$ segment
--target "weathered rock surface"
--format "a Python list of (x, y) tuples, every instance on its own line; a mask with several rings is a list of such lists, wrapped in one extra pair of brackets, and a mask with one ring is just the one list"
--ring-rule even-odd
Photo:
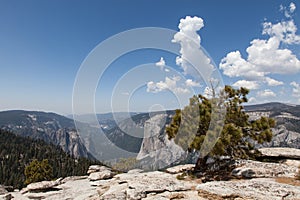
[(143, 172), (143, 170), (141, 169), (134, 169), (130, 170), (126, 173), (129, 174), (134, 174)]
[(300, 160), (292, 160), (288, 159), (283, 162), (283, 163), (289, 166), (300, 167)]
[(295, 175), (298, 171), (298, 167), (293, 166), (289, 166), (285, 164), (279, 163), (274, 163), (262, 162), (247, 160), (240, 160), (236, 162), (238, 163), (236, 164), (239, 166), (232, 171), (232, 175), (241, 178), (262, 178), (283, 177), (295, 177)]
[(10, 200), (14, 197), (10, 194), (2, 194), (4, 195), (0, 195), (0, 200)]
[(111, 169), (105, 166), (97, 165), (91, 165), (88, 169), (87, 174), (92, 174), (90, 173), (98, 172), (106, 170), (110, 170)]
[[(272, 130), (273, 136), (271, 142), (262, 144), (265, 147), (284, 147), (295, 148), (300, 149), (300, 135), (299, 131), (297, 132), (286, 129), (288, 128), (284, 125), (278, 125), (277, 127)], [(300, 119), (294, 119), (292, 123), (297, 123), (299, 124)]]
[[(7, 193), (16, 200), (31, 199), (43, 199), (47, 200), (66, 199), (112, 200), (159, 200), (182, 199), (203, 200), (207, 199), (212, 200), (220, 200), (224, 199), (237, 200), (247, 200), (260, 199), (265, 200), (267, 195), (267, 199), (300, 199), (300, 187), (276, 182), (274, 178), (255, 178), (258, 177), (289, 177), (294, 176), (296, 172), (294, 167), (276, 163), (266, 163), (244, 160), (237, 161), (237, 163), (242, 177), (256, 177), (248, 180), (215, 181), (200, 184), (201, 180), (197, 179), (180, 180), (176, 178), (184, 171), (190, 169), (193, 165), (185, 165), (177, 166), (168, 169), (169, 173), (159, 171), (147, 172), (143, 172), (139, 169), (130, 170), (129, 173), (118, 174), (111, 177), (111, 178), (93, 181), (89, 180), (88, 176), (69, 177), (55, 181), (44, 182), (32, 184), (28, 187), (26, 193), (16, 192)], [(108, 167), (95, 166), (89, 167), (90, 175), (108, 171), (112, 172)], [(41, 190), (35, 188), (51, 188), (49, 191)]]
[(160, 194), (166, 192), (172, 193), (176, 192), (180, 192), (184, 193), (185, 191), (189, 191), (196, 184), (186, 181), (181, 181), (177, 180), (175, 175), (157, 171), (152, 172), (131, 174), (119, 174), (115, 176), (116, 181), (106, 183), (102, 182), (102, 185), (99, 186), (100, 190), (103, 191), (103, 188), (110, 188), (100, 196), (100, 199), (106, 200), (111, 199), (139, 199), (146, 198)]
[(272, 179), (250, 179), (252, 180), (228, 181), (222, 181), (210, 182), (203, 184), (198, 185), (195, 189), (199, 190), (199, 195), (208, 193), (216, 195), (225, 199), (226, 198), (232, 197), (231, 199), (237, 198), (239, 197), (245, 199), (245, 198), (252, 199), (270, 199), (274, 200), (291, 199), (293, 200), (300, 199), (300, 186), (294, 186), (286, 184), (281, 184), (276, 182)]
[(260, 148), (259, 150), (262, 154), (262, 156), (273, 157), (278, 157), (282, 159), (282, 158), (293, 159), (299, 159), (300, 161), (300, 149), (290, 148), (286, 148), (274, 147), (272, 148)]
[(6, 194), (8, 191), (3, 187), (5, 186), (0, 185), (0, 195)]
[(91, 181), (95, 181), (99, 180), (108, 179), (112, 178), (115, 174), (110, 168), (103, 166), (97, 165), (94, 165), (90, 166), (87, 173), (89, 174), (88, 179)]
[(26, 188), (22, 189), (21, 193), (24, 193), (34, 191), (44, 191), (51, 190), (56, 186), (58, 186), (61, 182), (62, 179), (58, 179), (55, 181), (44, 181), (40, 182), (32, 183), (28, 185), (27, 186)]
[(91, 181), (95, 181), (99, 180), (108, 179), (113, 177), (115, 173), (114, 173), (110, 170), (104, 170), (100, 172), (95, 172), (90, 174), (88, 178)]
[(90, 182), (87, 178), (87, 176), (81, 176), (77, 177), (68, 177), (62, 180), (59, 185), (53, 186), (52, 190), (48, 191), (28, 191), (27, 193), (23, 194), (20, 192), (15, 191), (8, 194), (12, 195), (14, 200), (18, 200), (39, 199), (53, 200), (64, 199), (79, 199), (77, 200), (85, 199), (89, 199), (93, 196), (97, 194), (97, 192), (96, 187), (91, 186)]
[(168, 168), (166, 170), (167, 173), (176, 174), (177, 174), (184, 171), (191, 170), (196, 166), (193, 164), (186, 164), (184, 165), (180, 165)]

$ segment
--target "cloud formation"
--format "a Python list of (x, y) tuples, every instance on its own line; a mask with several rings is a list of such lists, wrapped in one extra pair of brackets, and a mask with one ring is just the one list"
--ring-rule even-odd
[(200, 83), (196, 82), (191, 79), (187, 79), (185, 82), (186, 86), (189, 87), (200, 87), (201, 86)]
[(298, 98), (298, 102), (300, 102), (300, 84), (299, 84), (294, 81), (289, 84), (292, 86), (292, 96)]
[(291, 18), (293, 13), (295, 12), (296, 8), (296, 7), (295, 3), (291, 2), (288, 8), (284, 7), (286, 6), (280, 5), (280, 11), (282, 11), (284, 13), (285, 17), (290, 18)]
[(197, 79), (201, 76), (205, 78), (210, 76), (214, 69), (213, 65), (211, 64), (211, 60), (204, 53), (201, 48), (201, 40), (200, 35), (196, 32), (205, 26), (204, 25), (202, 18), (196, 17), (187, 16), (181, 20), (178, 26), (179, 30), (174, 36), (172, 42), (180, 44), (180, 56), (176, 56), (176, 64), (182, 68), (185, 75), (190, 75), (196, 79)]
[(181, 94), (188, 93), (191, 91), (184, 86), (178, 86), (178, 84), (177, 83), (182, 79), (178, 76), (174, 76), (170, 78), (166, 76), (164, 81), (160, 81), (156, 83), (152, 81), (148, 82), (147, 85), (147, 92), (157, 93), (160, 92), (169, 90), (175, 94)]
[(154, 64), (162, 70), (163, 70), (166, 65), (165, 61), (163, 57), (162, 57), (159, 59), (161, 60), (156, 63)]
[(257, 81), (250, 81), (244, 80), (240, 80), (236, 82), (231, 86), (239, 88), (242, 87), (246, 87), (246, 88), (251, 90), (254, 89), (258, 89), (259, 87), (259, 83), (258, 85)]
[[(168, 90), (176, 94), (183, 94), (191, 92), (191, 87), (201, 87), (199, 81), (203, 79), (209, 79), (214, 69), (214, 67), (211, 62), (210, 58), (208, 58), (201, 48), (201, 40), (200, 35), (196, 32), (205, 26), (201, 18), (197, 17), (186, 16), (186, 17), (181, 19), (178, 26), (179, 30), (174, 36), (172, 42), (180, 44), (180, 55), (176, 57), (176, 64), (182, 68), (184, 76), (185, 74), (192, 78), (184, 80), (186, 81), (181, 80), (179, 76), (165, 77), (165, 80), (157, 82), (151, 81), (147, 82), (147, 92), (157, 93)], [(166, 68), (165, 58), (161, 57), (159, 63), (158, 61), (155, 65), (166, 72), (170, 72), (170, 70)]]
[[(264, 84), (271, 86), (277, 86), (282, 85), (285, 83), (270, 77), (273, 75), (280, 75), (295, 74), (300, 72), (300, 61), (297, 57), (288, 47), (290, 45), (296, 45), (300, 44), (300, 35), (297, 35), (297, 28), (293, 19), (288, 19), (288, 20), (279, 22), (275, 24), (268, 22), (263, 22), (263, 28), (262, 35), (266, 35), (268, 39), (255, 39), (250, 42), (250, 46), (246, 50), (247, 54), (247, 58), (243, 58), (240, 51), (234, 51), (227, 54), (220, 62), (219, 67), (223, 72), (224, 75), (231, 77), (243, 78), (232, 85), (238, 87), (244, 86), (252, 89), (259, 89)], [(281, 9), (291, 14), (295, 11), (296, 7), (295, 3), (290, 3), (289, 10), (281, 5)], [(275, 93), (267, 90), (256, 93), (257, 95), (265, 97), (270, 96), (274, 96)]]
[(247, 78), (251, 80), (265, 80), (267, 75), (272, 74), (291, 74), (300, 72), (300, 61), (292, 51), (288, 49), (281, 49), (280, 46), (281, 43), (292, 44), (300, 44), (300, 36), (295, 34), (297, 29), (293, 21), (288, 22), (281, 22), (274, 25), (269, 22), (264, 23), (264, 27), (263, 34), (267, 34), (271, 37), (267, 40), (255, 39), (251, 42), (251, 45), (245, 50), (248, 54), (247, 59), (243, 59), (239, 51), (231, 52), (227, 54), (227, 56), (222, 59), (219, 66), (223, 71), (224, 74), (230, 77), (243, 77)]
[(293, 13), (296, 9), (296, 5), (292, 2), (291, 1), (289, 8), (290, 8), (290, 12)]
[(276, 97), (276, 95), (273, 91), (269, 89), (264, 89), (266, 90), (260, 91), (257, 92), (257, 96), (263, 98)]

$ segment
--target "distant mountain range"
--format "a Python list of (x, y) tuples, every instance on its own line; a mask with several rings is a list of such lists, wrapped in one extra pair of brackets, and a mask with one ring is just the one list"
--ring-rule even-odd
[(120, 122), (135, 115), (140, 114), (136, 112), (116, 112), (114, 113), (95, 114), (91, 114), (73, 115), (68, 115), (67, 117), (81, 122), (89, 124), (91, 126), (95, 127), (99, 127), (103, 129), (104, 130), (108, 130), (116, 126), (118, 122)]
[[(102, 161), (109, 159), (124, 157), (135, 157), (143, 151), (143, 155), (148, 150), (141, 146), (147, 144), (144, 137), (150, 131), (155, 135), (152, 131), (157, 131), (157, 140), (163, 141), (165, 125), (170, 122), (175, 111), (166, 111), (147, 113), (117, 113), (97, 114), (97, 122), (95, 122), (93, 115), (76, 116), (75, 119), (81, 119), (82, 122), (76, 122), (77, 130), (75, 125), (74, 120), (54, 113), (15, 110), (17, 111), (6, 111), (0, 112), (0, 128), (11, 131), (21, 136), (28, 136), (35, 139), (41, 139), (47, 142), (58, 145), (66, 152), (76, 157), (81, 157), (96, 158)], [(300, 105), (291, 105), (279, 103), (268, 103), (264, 104), (245, 106), (245, 110), (249, 115), (251, 120), (263, 116), (268, 116), (276, 119), (277, 124), (273, 131), (273, 138), (272, 142), (263, 144), (263, 146), (276, 146), (300, 148)], [(165, 115), (165, 124), (160, 129), (148, 119), (158, 115)], [(147, 124), (147, 130), (145, 130), (145, 124)]]
[(75, 126), (74, 121), (66, 117), (53, 113), (40, 112), (34, 111), (29, 111), (16, 110), (12, 111), (6, 111), (0, 112), (0, 129), (10, 131), (18, 135), (35, 139), (40, 139), (53, 144), (58, 145), (66, 152), (76, 157), (82, 157), (93, 158), (93, 156), (89, 153), (79, 135), (76, 130)]

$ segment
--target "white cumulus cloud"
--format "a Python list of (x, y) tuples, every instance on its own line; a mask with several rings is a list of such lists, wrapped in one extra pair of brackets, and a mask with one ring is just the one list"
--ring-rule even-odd
[(205, 77), (210, 77), (214, 69), (213, 64), (212, 66), (211, 61), (201, 49), (201, 40), (200, 35), (196, 32), (205, 26), (204, 25), (202, 18), (194, 16), (195, 17), (187, 16), (181, 20), (178, 26), (179, 30), (174, 36), (172, 42), (180, 44), (180, 56), (176, 56), (176, 64), (183, 69), (184, 73), (192, 76), (197, 79), (201, 76), (207, 78)]
[(290, 20), (288, 21), (284, 21), (274, 24), (270, 22), (264, 22), (263, 25), (263, 31), (262, 33), (278, 39), (278, 41), (288, 44), (299, 44), (300, 42), (300, 36), (296, 34), (297, 30), (297, 26), (295, 25), (294, 20)]
[(270, 77), (271, 74), (294, 74), (300, 72), (300, 61), (294, 53), (289, 48), (282, 48), (282, 44), (293, 45), (300, 44), (300, 35), (296, 35), (297, 28), (293, 20), (283, 21), (273, 25), (270, 21), (263, 24), (263, 34), (268, 36), (268, 39), (255, 39), (251, 41), (250, 46), (246, 50), (248, 56), (244, 59), (239, 51), (234, 51), (227, 54), (220, 62), (219, 67), (223, 72), (226, 75), (230, 77), (239, 77), (249, 81), (256, 81), (259, 83), (266, 83), (270, 86), (275, 86), (282, 85), (283, 81), (275, 80)]
[(178, 76), (175, 76), (170, 78), (166, 76), (164, 81), (160, 81), (156, 83), (152, 81), (148, 82), (147, 85), (147, 92), (157, 93), (160, 92), (168, 90), (171, 91), (176, 94), (180, 94), (189, 93), (190, 91), (185, 87), (181, 87), (176, 84), (182, 79)]
[(295, 12), (296, 8), (296, 7), (295, 3), (291, 2), (288, 8), (282, 5), (280, 5), (280, 11), (282, 11), (284, 13), (285, 17), (290, 18), (291, 18), (293, 13)]
[(296, 6), (295, 3), (291, 2), (289, 8), (291, 13), (292, 13), (296, 10)]
[(162, 70), (163, 70), (166, 64), (164, 58), (162, 57), (159, 59), (161, 60), (156, 63), (154, 64), (161, 69)]
[(187, 79), (185, 82), (186, 86), (191, 87), (200, 87), (200, 83), (196, 82), (191, 79)]
[(269, 89), (264, 89), (266, 90), (260, 91), (257, 92), (257, 96), (263, 98), (276, 97), (276, 95), (273, 91)]
[(265, 82), (266, 82), (268, 86), (277, 86), (285, 84), (281, 81), (278, 81), (269, 77), (267, 77), (265, 78)]
[(293, 87), (292, 92), (292, 96), (295, 97), (300, 98), (300, 85), (294, 81), (289, 84)]
[(256, 89), (260, 88), (259, 87), (259, 83), (258, 85), (257, 81), (250, 81), (244, 80), (240, 80), (236, 82), (233, 84), (233, 87), (238, 87), (236, 88), (244, 87), (251, 90)]

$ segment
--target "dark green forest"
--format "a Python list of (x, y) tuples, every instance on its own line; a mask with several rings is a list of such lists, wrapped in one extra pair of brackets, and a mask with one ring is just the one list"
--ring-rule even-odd
[(63, 151), (60, 147), (47, 143), (41, 140), (34, 140), (30, 138), (18, 136), (10, 132), (0, 130), (0, 185), (11, 186), (15, 188), (21, 188), (25, 186), (25, 181), (26, 179), (24, 171), (26, 166), (27, 166), (34, 160), (42, 161), (43, 159), (47, 159), (49, 163), (53, 170), (52, 175), (53, 179), (61, 177), (73, 176), (78, 175), (85, 175), (89, 166), (93, 164), (101, 164), (100, 162), (96, 161), (89, 160), (85, 158), (76, 159)]

